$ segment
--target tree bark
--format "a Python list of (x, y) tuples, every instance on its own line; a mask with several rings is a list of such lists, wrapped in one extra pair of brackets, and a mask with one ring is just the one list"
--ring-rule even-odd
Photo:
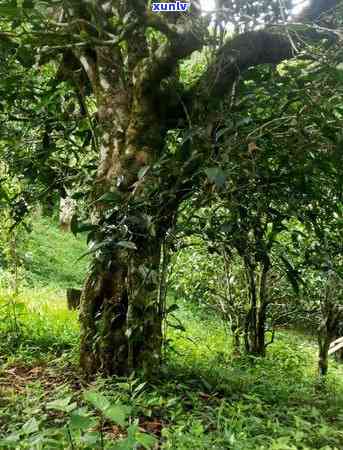
[(250, 309), (246, 317), (244, 341), (246, 353), (257, 356), (265, 356), (266, 352), (266, 347), (265, 336), (268, 300), (267, 295), (267, 276), (269, 269), (269, 263), (262, 266), (259, 287), (257, 287), (256, 277), (257, 279), (256, 269), (246, 262), (248, 283), (250, 302)]
[(233, 339), (233, 352), (232, 350), (233, 355), (238, 356), (241, 354), (241, 333), (239, 325), (235, 322), (233, 320), (231, 327), (231, 331)]
[(320, 329), (318, 338), (319, 350), (318, 368), (320, 377), (321, 376), (326, 376), (328, 371), (328, 360), (329, 358), (328, 353), (331, 340), (330, 336), (327, 332), (325, 325), (324, 325), (322, 329)]
[[(156, 241), (156, 247), (148, 249), (148, 252), (140, 253), (139, 257), (131, 261), (129, 279), (130, 288), (129, 305), (127, 321), (127, 330), (129, 350), (129, 373), (138, 368), (148, 375), (153, 375), (157, 370), (161, 360), (162, 344), (162, 316), (160, 310), (158, 291), (160, 254), (160, 244)], [(142, 266), (146, 268), (145, 273), (141, 273)]]
[[(339, 339), (337, 338), (343, 337), (343, 331), (342, 320), (340, 320), (335, 331), (335, 333), (334, 340)], [(337, 362), (343, 363), (343, 349), (339, 349), (341, 350), (336, 351), (334, 355), (335, 358)]]
[(257, 316), (258, 312), (257, 297), (256, 287), (255, 272), (254, 268), (251, 267), (249, 263), (246, 262), (246, 268), (248, 284), (248, 288), (250, 304), (250, 308), (248, 313), (246, 317), (245, 330), (245, 345), (246, 353), (256, 355), (254, 354), (258, 354), (257, 341)]
[(112, 262), (113, 269), (107, 273), (99, 274), (90, 274), (86, 280), (82, 295), (80, 316), (81, 332), (80, 364), (86, 375), (91, 376), (98, 372), (107, 375), (127, 375), (138, 370), (142, 370), (146, 376), (152, 376), (158, 369), (161, 357), (162, 345), (162, 319), (158, 302), (158, 285), (159, 245), (154, 248), (139, 248), (137, 253), (130, 256), (124, 251), (118, 252)]
[[(107, 375), (126, 375), (141, 369), (147, 377), (156, 371), (160, 362), (162, 342), (162, 321), (158, 299), (158, 274), (160, 258), (160, 244), (163, 238), (163, 232), (159, 227), (158, 208), (149, 207), (151, 200), (144, 193), (145, 179), (139, 179), (138, 174), (143, 167), (149, 167), (156, 159), (163, 141), (161, 127), (154, 103), (155, 94), (147, 80), (151, 69), (146, 60), (143, 42), (142, 55), (133, 55), (129, 63), (135, 67), (135, 75), (130, 83), (117, 69), (123, 65), (120, 55), (111, 49), (98, 48), (95, 59), (86, 54), (79, 57), (91, 82), (97, 99), (99, 123), (99, 162), (94, 194), (93, 222), (99, 231), (94, 235), (93, 248), (100, 248), (100, 258), (95, 251), (92, 272), (86, 280), (83, 291), (80, 314), (81, 332), (80, 364), (85, 374), (91, 376), (98, 372)], [(138, 229), (147, 213), (154, 218), (155, 235), (150, 235), (147, 229)], [(118, 196), (117, 210), (102, 200), (102, 195), (112, 193)], [(120, 245), (122, 229), (128, 233), (127, 241)], [(108, 249), (101, 255), (103, 242), (108, 243)]]
[(67, 197), (61, 197), (60, 199), (59, 212), (59, 225), (61, 230), (66, 232), (70, 232), (71, 230), (71, 225), (73, 217), (75, 213), (76, 207), (76, 201), (69, 196), (65, 196)]
[(86, 375), (90, 376), (100, 372), (107, 375), (115, 374), (122, 375), (127, 374), (127, 357), (128, 351), (127, 340), (125, 335), (126, 329), (126, 317), (128, 305), (127, 296), (127, 292), (125, 288), (125, 274), (119, 266), (118, 269), (101, 275), (90, 274), (86, 280), (81, 298), (80, 321), (81, 326), (80, 347), (80, 365)]
[(329, 358), (328, 351), (329, 353), (330, 343), (335, 339), (337, 327), (339, 322), (339, 314), (336, 307), (331, 304), (326, 304), (326, 316), (323, 320), (319, 328), (318, 339), (319, 349), (318, 368), (319, 374), (322, 378), (327, 375), (329, 364)]
[(265, 335), (265, 324), (266, 320), (265, 307), (263, 304), (262, 306), (255, 308), (251, 308), (248, 314), (246, 319), (245, 342), (245, 347), (246, 353), (256, 356), (265, 356), (266, 352)]

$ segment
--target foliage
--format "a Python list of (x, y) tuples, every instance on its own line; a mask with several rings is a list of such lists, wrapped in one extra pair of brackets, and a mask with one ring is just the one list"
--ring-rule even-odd
[[(127, 437), (127, 417), (130, 421), (131, 432), (139, 433), (135, 441), (152, 447), (151, 433), (164, 449), (204, 449), (211, 448), (240, 450), (262, 448), (268, 450), (283, 449), (339, 449), (343, 443), (341, 409), (343, 405), (342, 367), (334, 364), (325, 390), (318, 390), (314, 376), (316, 350), (313, 342), (301, 335), (283, 332), (271, 347), (266, 359), (252, 362), (243, 358), (231, 359), (230, 343), (224, 330), (215, 320), (198, 319), (197, 311), (184, 306), (177, 314), (186, 327), (188, 335), (170, 329), (169, 337), (174, 343), (168, 362), (160, 379), (148, 384), (136, 378), (124, 379), (117, 378), (99, 379), (88, 388), (81, 387), (82, 379), (77, 370), (70, 365), (72, 351), (65, 348), (60, 356), (47, 347), (38, 360), (22, 346), (16, 357), (8, 359), (1, 369), (1, 407), (0, 424), (2, 448), (32, 449), (69, 448), (71, 435), (75, 448), (101, 448), (101, 435), (104, 448), (113, 448)], [(56, 320), (51, 293), (48, 307), (39, 309), (45, 320), (51, 324)], [(64, 330), (73, 326), (74, 320), (64, 318), (64, 325), (54, 337), (61, 348)], [(25, 319), (27, 325), (34, 319), (29, 314)], [(44, 348), (36, 339), (36, 348)], [(65, 305), (61, 305), (59, 315), (65, 310)]]
[[(213, 132), (216, 143), (208, 161), (211, 165), (203, 168), (203, 182), (200, 192), (195, 193), (179, 217), (179, 234), (185, 242), (180, 246), (191, 245), (186, 264), (200, 272), (188, 271), (186, 265), (181, 266), (181, 273), (175, 274), (176, 285), (183, 285), (183, 291), (207, 300), (213, 293), (212, 280), (216, 278), (217, 297), (222, 299), (227, 311), (234, 305), (228, 319), (232, 322), (234, 316), (246, 315), (237, 328), (251, 329), (262, 337), (261, 348), (265, 348), (263, 333), (273, 324), (281, 325), (289, 321), (295, 323), (297, 313), (310, 322), (312, 310), (314, 322), (321, 308), (313, 309), (313, 296), (308, 289), (301, 294), (303, 302), (299, 301), (299, 293), (311, 276), (310, 266), (324, 264), (332, 266), (334, 257), (338, 266), (341, 253), (341, 205), (342, 155), (340, 148), (341, 101), (336, 97), (342, 88), (339, 65), (341, 51), (337, 47), (323, 55), (315, 48), (309, 49), (308, 60), (284, 63), (276, 68), (252, 68), (234, 87), (231, 102), (223, 104), (217, 115), (217, 124)], [(243, 266), (232, 285), (233, 296), (228, 292), (223, 296), (222, 281), (231, 279), (225, 275), (228, 260), (236, 272)], [(315, 102), (313, 102), (313, 86), (317, 86)], [(310, 56), (311, 52), (319, 57), (315, 63)], [(196, 234), (197, 238), (189, 241), (188, 236)], [(327, 119), (324, 124), (320, 116)]]
[[(115, 447), (127, 439), (129, 429), (136, 442), (153, 447), (153, 438), (165, 449), (206, 449), (211, 448), (241, 450), (263, 448), (267, 450), (312, 449), (338, 450), (343, 444), (341, 408), (343, 404), (342, 366), (334, 362), (325, 388), (318, 386), (315, 376), (317, 348), (312, 338), (289, 331), (279, 332), (265, 360), (232, 357), (232, 342), (224, 328), (215, 315), (206, 313), (187, 299), (178, 299), (179, 309), (173, 312), (178, 322), (183, 324), (185, 331), (171, 327), (167, 331), (168, 347), (163, 371), (159, 379), (147, 383), (136, 377), (100, 379), (86, 387), (77, 365), (78, 325), (76, 312), (66, 310), (66, 301), (56, 289), (55, 272), (66, 263), (65, 259), (53, 260), (55, 270), (41, 273), (42, 280), (50, 285), (43, 289), (36, 272), (36, 288), (24, 290), (11, 300), (2, 293), (1, 312), (0, 426), (1, 448), (34, 450), (71, 447), (70, 437), (75, 448), (101, 448), (101, 438), (105, 449)], [(33, 232), (30, 239), (37, 240), (43, 254), (50, 245), (60, 244), (60, 236), (52, 225), (45, 221), (36, 223), (37, 231), (48, 227), (49, 239), (41, 240), (41, 233)], [(190, 262), (191, 254), (185, 259), (181, 258), (176, 268), (180, 276), (188, 276), (184, 269)], [(13, 330), (13, 304), (15, 305), (19, 340)], [(3, 307), (12, 300), (11, 312)]]
[[(87, 269), (89, 261), (86, 257), (81, 258), (87, 248), (84, 236), (74, 236), (70, 233), (64, 232), (58, 229), (57, 221), (41, 217), (37, 214), (32, 219), (32, 231), (25, 243), (26, 259), (24, 266), (26, 270), (25, 280), (28, 285), (35, 286), (53, 285), (58, 289), (65, 289), (69, 287), (74, 287), (78, 288), (82, 285)], [(60, 268), (56, 272), (56, 267)]]
[[(84, 399), (92, 408), (85, 406), (78, 408), (77, 403), (72, 401), (72, 396), (64, 397), (45, 403), (45, 414), (38, 420), (34, 417), (25, 422), (19, 431), (12, 433), (1, 441), (2, 448), (43, 448), (63, 449), (67, 445), (81, 449), (105, 449), (130, 450), (139, 446), (147, 449), (154, 445), (156, 439), (146, 433), (139, 431), (138, 422), (127, 424), (130, 413), (130, 409), (126, 406), (117, 402), (112, 404), (110, 400), (95, 390), (84, 391)], [(62, 430), (54, 429), (44, 429), (49, 414), (66, 414), (69, 418)], [(105, 420), (120, 427), (119, 435), (127, 434), (126, 438), (118, 439), (113, 443), (108, 437), (104, 425)], [(96, 416), (94, 409), (100, 413), (100, 418)]]

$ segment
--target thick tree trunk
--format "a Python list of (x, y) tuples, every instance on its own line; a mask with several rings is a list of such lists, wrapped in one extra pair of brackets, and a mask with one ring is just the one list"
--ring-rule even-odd
[(128, 365), (129, 373), (137, 369), (142, 369), (145, 375), (153, 375), (157, 370), (161, 361), (162, 343), (162, 315), (160, 310), (158, 290), (159, 290), (159, 274), (160, 254), (161, 246), (157, 238), (156, 242), (152, 242), (150, 246), (143, 251), (139, 252), (136, 258), (131, 260), (129, 271), (129, 284), (130, 288), (129, 299), (129, 305), (127, 318), (128, 354)]
[(128, 306), (127, 292), (125, 284), (125, 272), (119, 268), (115, 271), (104, 274), (90, 274), (85, 283), (81, 300), (80, 320), (81, 330), (80, 353), (80, 365), (86, 375), (89, 376), (99, 372), (109, 375), (115, 373), (119, 375), (123, 375), (127, 373), (127, 362), (128, 348), (126, 334), (126, 318)]
[[(97, 103), (99, 124), (98, 143), (100, 156), (95, 186), (93, 223), (100, 225), (96, 245), (105, 241), (113, 244), (100, 263), (101, 269), (94, 272), (86, 281), (81, 301), (81, 364), (86, 374), (91, 375), (98, 371), (104, 374), (127, 374), (141, 369), (148, 375), (155, 371), (160, 362), (162, 342), (162, 319), (161, 296), (158, 289), (161, 246), (166, 232), (173, 222), (182, 195), (177, 192), (168, 201), (162, 196), (164, 179), (163, 173), (151, 175), (165, 145), (166, 132), (170, 125), (161, 100), (160, 81), (174, 74), (179, 58), (185, 57), (201, 45), (193, 32), (186, 35), (193, 45), (179, 45), (162, 45), (159, 56), (150, 58), (144, 25), (146, 18), (139, 17), (139, 10), (128, 2), (123, 2), (123, 10), (127, 6), (129, 14), (138, 14), (134, 23), (134, 30), (128, 39), (129, 53), (127, 72), (120, 71), (124, 63), (120, 47), (96, 47), (96, 55), (86, 52), (79, 59), (93, 87)], [(103, 195), (110, 192), (119, 198), (111, 208), (103, 200)], [(121, 240), (126, 243), (128, 238), (130, 246), (120, 252), (116, 250), (111, 253)], [(166, 190), (175, 189), (173, 177), (166, 176)], [(152, 225), (144, 225), (146, 220)], [(159, 187), (156, 194), (156, 183)]]
[(107, 375), (126, 375), (141, 369), (147, 377), (157, 371), (160, 362), (162, 345), (162, 319), (158, 302), (158, 280), (156, 276), (159, 262), (159, 247), (157, 242), (156, 248), (153, 255), (140, 253), (139, 257), (134, 255), (129, 257), (118, 252), (116, 259), (113, 263), (115, 269), (105, 274), (91, 274), (85, 282), (81, 303), (80, 319), (81, 325), (81, 337), (80, 364), (86, 375), (91, 376), (98, 372)]

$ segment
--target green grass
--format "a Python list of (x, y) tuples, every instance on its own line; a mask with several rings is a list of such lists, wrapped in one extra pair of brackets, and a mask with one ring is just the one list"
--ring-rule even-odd
[[(3, 353), (8, 362), (14, 361), (18, 359), (27, 361), (45, 361), (52, 357), (61, 355), (65, 350), (77, 349), (79, 330), (76, 311), (68, 311), (64, 294), (49, 288), (27, 289), (17, 296), (4, 293), (0, 293), (0, 329), (1, 337), (0, 344), (0, 359)], [(12, 348), (9, 355), (6, 350), (8, 347)]]
[(60, 230), (56, 222), (46, 218), (36, 217), (33, 221), (33, 230), (29, 235), (25, 247), (27, 257), (25, 279), (31, 286), (45, 286), (63, 289), (70, 287), (78, 287), (82, 285), (87, 268), (88, 258), (81, 256), (86, 252), (87, 248), (84, 235), (75, 237), (72, 233), (67, 233)]
[[(278, 449), (343, 449), (343, 368), (332, 362), (326, 386), (319, 385), (316, 376), (316, 348), (309, 339), (294, 333), (280, 332), (266, 359), (232, 358), (230, 341), (220, 323), (213, 320), (199, 321), (195, 313), (184, 306), (177, 315), (186, 327), (187, 333), (169, 329), (170, 345), (166, 353), (166, 361), (159, 379), (146, 385), (138, 379), (125, 380), (117, 379), (98, 380), (91, 388), (106, 393), (112, 402), (130, 406), (130, 421), (138, 420), (142, 430), (156, 435), (163, 449), (232, 449), (236, 450), (263, 449), (273, 450)], [(84, 408), (86, 403), (83, 397), (82, 378), (77, 368), (77, 345), (78, 327), (76, 314), (67, 311), (65, 301), (57, 296), (53, 290), (23, 292), (15, 301), (19, 304), (18, 317), (19, 339), (15, 340), (14, 328), (6, 335), (14, 338), (1, 347), (2, 369), (0, 374), (1, 388), (0, 433), (4, 436), (20, 436), (20, 443), (0, 448), (29, 449), (71, 448), (65, 428), (71, 414), (66, 411), (53, 412), (48, 408), (49, 402), (68, 398)], [(109, 449), (113, 442), (113, 426), (105, 422), (104, 440)], [(102, 448), (97, 446), (89, 447), (77, 440), (77, 433), (73, 431), (76, 448)], [(36, 422), (32, 432), (22, 432), (34, 416)], [(88, 414), (96, 418), (95, 409), (88, 405)], [(2, 332), (6, 323), (11, 330), (9, 317), (2, 324)], [(2, 305), (10, 299), (2, 298)]]
[[(176, 315), (186, 329), (186, 333), (169, 327), (164, 364), (159, 378), (148, 383), (143, 382), (138, 376), (127, 379), (99, 379), (90, 385), (85, 385), (77, 364), (79, 327), (76, 312), (68, 312), (62, 287), (73, 280), (80, 283), (86, 266), (75, 266), (75, 257), (83, 251), (85, 243), (65, 234), (61, 243), (61, 233), (49, 221), (39, 221), (30, 239), (33, 258), (31, 279), (35, 287), (22, 289), (17, 296), (4, 291), (0, 293), (0, 449), (26, 449), (30, 450), (119, 448), (129, 450), (139, 447), (137, 442), (145, 443), (146, 447), (173, 450), (299, 450), (341, 450), (343, 446), (343, 366), (331, 361), (329, 376), (325, 385), (318, 383), (316, 371), (317, 347), (311, 338), (300, 333), (285, 331), (278, 333), (265, 359), (234, 358), (231, 353), (231, 342), (220, 322), (214, 318), (205, 318), (188, 305), (182, 304)], [(75, 267), (74, 278), (67, 278), (66, 273)], [(128, 435), (136, 444), (124, 442)], [(108, 402), (116, 407), (109, 410), (106, 406)], [(150, 436), (156, 437), (154, 445)], [(48, 258), (49, 264), (43, 265)]]

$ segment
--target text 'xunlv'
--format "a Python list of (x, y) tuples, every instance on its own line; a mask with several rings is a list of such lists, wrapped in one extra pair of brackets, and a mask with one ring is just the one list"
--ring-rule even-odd
[(152, 11), (155, 12), (171, 12), (173, 11), (184, 12), (188, 10), (190, 6), (190, 2), (184, 2), (176, 1), (178, 2), (174, 2), (158, 3), (156, 2), (152, 3)]

